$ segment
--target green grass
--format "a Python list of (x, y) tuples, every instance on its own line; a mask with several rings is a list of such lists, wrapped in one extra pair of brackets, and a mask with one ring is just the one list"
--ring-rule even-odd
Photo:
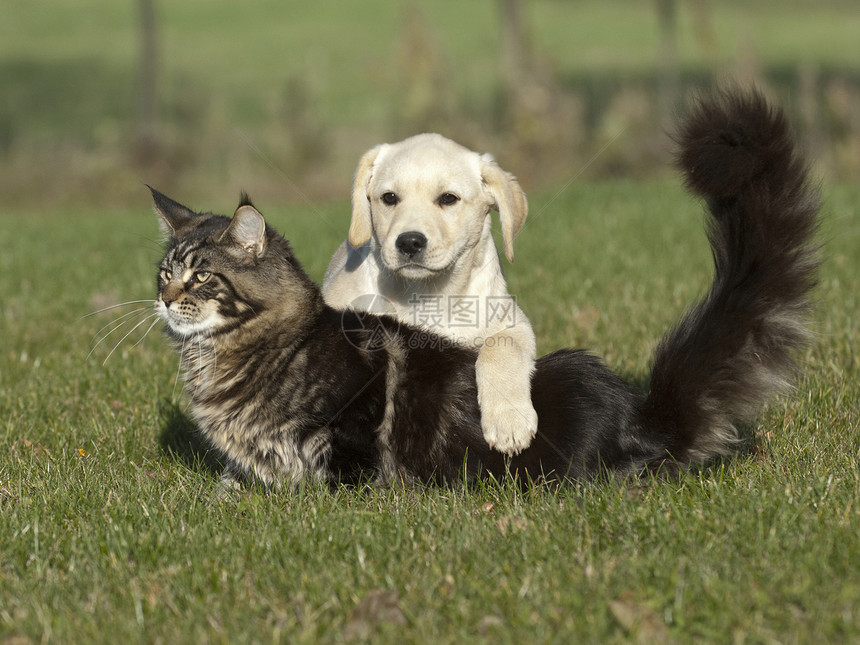
[[(155, 330), (136, 347), (134, 334), (103, 363), (120, 334), (115, 334), (88, 357), (93, 336), (117, 314), (84, 315), (113, 302), (152, 297), (158, 249), (157, 225), (142, 188), (139, 207), (128, 212), (44, 211), (0, 213), (0, 628), (0, 642), (338, 642), (345, 636), (381, 642), (657, 642), (851, 642), (860, 639), (860, 366), (857, 353), (860, 281), (860, 189), (828, 187), (822, 236), (826, 246), (815, 326), (819, 342), (802, 357), (797, 390), (769, 407), (752, 429), (751, 449), (727, 461), (672, 481), (593, 485), (522, 493), (496, 484), (476, 490), (302, 490), (219, 499), (214, 474), (202, 463), (188, 463), (181, 386), (176, 385), (176, 359)], [(563, 345), (588, 346), (624, 375), (641, 382), (657, 337), (709, 281), (709, 258), (697, 207), (671, 182), (576, 182), (554, 199), (554, 193), (532, 195), (530, 220), (517, 242), (516, 263), (506, 268), (512, 289), (537, 330), (541, 353)], [(291, 240), (298, 255), (317, 280), (346, 228), (346, 204), (288, 209), (258, 205)], [(387, 610), (361, 603), (378, 590), (396, 593)], [(191, 206), (229, 212), (233, 204), (208, 202)]]

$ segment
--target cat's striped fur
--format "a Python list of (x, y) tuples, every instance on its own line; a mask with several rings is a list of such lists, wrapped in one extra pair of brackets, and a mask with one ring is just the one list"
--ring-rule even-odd
[(244, 198), (233, 218), (193, 212), (153, 190), (154, 198), (168, 240), (159, 278), (157, 307), (180, 354), (194, 418), (204, 434), (226, 457), (231, 475), (273, 484), (307, 478), (351, 481), (366, 475), (382, 480), (457, 482), (491, 474), (578, 479), (609, 470), (624, 473), (652, 467), (700, 462), (733, 450), (736, 422), (751, 421), (764, 403), (789, 380), (794, 365), (790, 353), (807, 342), (805, 323), (818, 260), (812, 242), (819, 205), (782, 113), (769, 107), (759, 95), (731, 92), (701, 101), (681, 128), (679, 162), (692, 189), (706, 199), (711, 217), (709, 235), (715, 259), (715, 278), (709, 293), (667, 334), (656, 353), (649, 392), (641, 394), (583, 351), (562, 350), (539, 359), (531, 390), (540, 428), (529, 449), (508, 461), (483, 442), (474, 376), (475, 353), (443, 343), (385, 317), (335, 311), (324, 304), (318, 289), (299, 266), (287, 243)]

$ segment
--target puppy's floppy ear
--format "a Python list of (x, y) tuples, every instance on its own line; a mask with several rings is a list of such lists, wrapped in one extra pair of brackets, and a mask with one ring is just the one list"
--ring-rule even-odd
[(513, 241), (523, 226), (528, 213), (528, 204), (525, 194), (514, 176), (500, 168), (491, 155), (485, 153), (481, 158), (481, 172), (483, 181), (494, 201), (493, 207), (499, 212), (502, 228), (504, 251), (509, 262), (514, 262)]
[(372, 235), (372, 228), (371, 211), (368, 190), (375, 162), (384, 145), (383, 143), (369, 150), (362, 156), (355, 173), (352, 195), (352, 216), (349, 229), (348, 240), (352, 247), (359, 248), (369, 241)]

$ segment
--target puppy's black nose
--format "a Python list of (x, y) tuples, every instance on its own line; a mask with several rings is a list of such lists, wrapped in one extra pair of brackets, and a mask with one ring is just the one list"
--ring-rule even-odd
[(400, 252), (409, 258), (413, 257), (425, 249), (427, 244), (427, 240), (426, 236), (419, 232), (415, 231), (410, 231), (399, 235), (395, 242), (395, 246)]

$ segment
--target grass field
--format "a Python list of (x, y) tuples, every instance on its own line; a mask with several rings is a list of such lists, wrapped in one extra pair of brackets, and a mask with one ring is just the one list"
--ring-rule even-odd
[[(85, 315), (115, 302), (153, 298), (158, 229), (142, 188), (139, 207), (125, 212), (48, 211), (0, 212), (0, 644), (55, 642), (433, 642), (857, 642), (860, 634), (860, 366), (857, 351), (860, 283), (860, 189), (827, 187), (822, 236), (826, 256), (815, 323), (819, 342), (803, 357), (796, 391), (765, 410), (739, 456), (674, 480), (518, 492), (495, 484), (476, 490), (302, 490), (269, 494), (251, 492), (226, 501), (216, 496), (216, 479), (205, 462), (194, 460), (176, 360), (156, 330), (135, 347), (143, 327), (109, 355), (123, 333), (115, 333), (88, 356), (95, 336), (120, 314)], [(658, 335), (708, 283), (710, 268), (699, 208), (672, 182), (575, 182), (563, 192), (532, 195), (530, 219), (518, 241), (517, 262), (507, 268), (511, 288), (536, 327), (541, 353), (563, 345), (588, 346), (624, 375), (641, 382)], [(287, 209), (259, 204), (318, 280), (346, 227), (345, 203)], [(229, 211), (233, 203), (191, 203), (195, 207)]]
[[(148, 321), (123, 340), (152, 304), (160, 243), (144, 180), (195, 208), (230, 212), (240, 189), (247, 189), (317, 280), (346, 231), (349, 180), (357, 158), (368, 146), (396, 135), (411, 74), (403, 55), (415, 27), (426, 35), (458, 113), (447, 125), (495, 153), (504, 167), (522, 176), (530, 169), (505, 152), (514, 136), (498, 129), (500, 85), (497, 3), (432, 0), (410, 24), (409, 3), (272, 0), (158, 2), (160, 58), (159, 111), (160, 154), (148, 166), (135, 160), (138, 20), (134, 1), (58, 0), (49, 4), (5, 0), (0, 28), (0, 391), (0, 645), (39, 643), (331, 642), (791, 643), (860, 641), (860, 365), (857, 350), (860, 283), (860, 187), (826, 183), (816, 345), (802, 356), (796, 390), (764, 411), (736, 457), (675, 479), (518, 492), (499, 484), (472, 490), (318, 490), (218, 497), (214, 470), (194, 439), (175, 358), (157, 328), (143, 339)], [(579, 175), (604, 133), (624, 130), (601, 108), (631, 88), (653, 87), (659, 39), (652, 0), (531, 0), (527, 16), (535, 53), (563, 92), (584, 104), (585, 145), (560, 153), (562, 176), (530, 192), (530, 215), (506, 275), (536, 330), (541, 354), (562, 346), (588, 347), (633, 382), (645, 383), (651, 353), (664, 330), (708, 284), (712, 267), (698, 207), (670, 179), (594, 181)], [(844, 178), (860, 165), (857, 123), (860, 13), (854, 0), (680, 2), (678, 66), (687, 81), (746, 71), (772, 85), (796, 117), (802, 110), (800, 70), (815, 70), (821, 122), (838, 135)], [(320, 137), (319, 177), (291, 166), (297, 134)], [(632, 127), (605, 154), (637, 145)], [(710, 7), (709, 25), (697, 24), (695, 7)], [(93, 315), (118, 302), (150, 300)]]

